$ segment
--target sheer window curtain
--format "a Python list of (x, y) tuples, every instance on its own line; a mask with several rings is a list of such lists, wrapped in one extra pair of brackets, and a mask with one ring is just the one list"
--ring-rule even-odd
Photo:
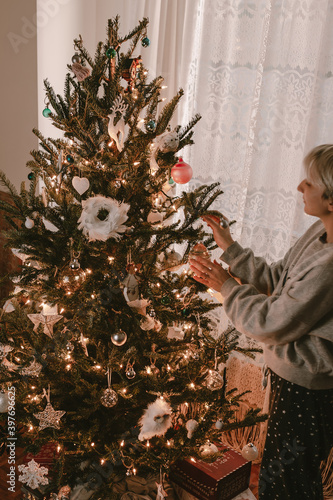
[(199, 3), (195, 42), (196, 46), (191, 55), (190, 72), (188, 76), (188, 114), (198, 111), (203, 115), (195, 137), (195, 146), (186, 156), (194, 169), (198, 181), (220, 181), (224, 192), (217, 206), (228, 217), (237, 221), (233, 231), (240, 242), (271, 261), (278, 260), (313, 220), (303, 214), (303, 205), (295, 188), (303, 177), (302, 160), (306, 152), (316, 144), (333, 142), (333, 34), (332, 30), (333, 4), (328, 0), (293, 0), (203, 0)]

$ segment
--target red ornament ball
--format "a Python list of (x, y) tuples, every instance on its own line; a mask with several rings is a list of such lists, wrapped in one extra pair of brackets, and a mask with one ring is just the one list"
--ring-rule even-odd
[(171, 172), (171, 176), (174, 181), (179, 184), (185, 184), (185, 183), (189, 182), (192, 177), (193, 173), (193, 171), (190, 165), (184, 162), (182, 158), (179, 158), (179, 161), (172, 167)]

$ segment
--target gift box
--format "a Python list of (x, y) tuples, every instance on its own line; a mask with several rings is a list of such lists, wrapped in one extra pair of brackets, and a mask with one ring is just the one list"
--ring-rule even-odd
[(57, 450), (57, 443), (53, 442), (49, 442), (42, 446), (39, 452), (35, 455), (29, 452), (24, 458), (24, 462), (25, 464), (31, 461), (32, 459), (39, 464), (48, 468), (51, 468), (55, 460), (59, 457), (59, 453)]
[(175, 462), (170, 468), (169, 480), (173, 483), (179, 486), (199, 500), (230, 500), (248, 488), (250, 480), (251, 468), (251, 463), (242, 457), (240, 453), (231, 449), (226, 449), (223, 456), (219, 457), (215, 462), (209, 463), (196, 459), (187, 459)]

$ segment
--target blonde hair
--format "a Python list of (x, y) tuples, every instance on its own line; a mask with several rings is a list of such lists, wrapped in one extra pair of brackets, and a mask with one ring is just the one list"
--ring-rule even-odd
[(310, 176), (316, 184), (324, 188), (323, 198), (333, 200), (333, 144), (323, 144), (312, 149), (304, 158), (304, 165), (306, 174)]

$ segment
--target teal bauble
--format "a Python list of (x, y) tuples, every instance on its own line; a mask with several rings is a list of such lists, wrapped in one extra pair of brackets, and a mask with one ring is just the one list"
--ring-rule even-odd
[(183, 317), (187, 317), (190, 313), (190, 310), (186, 308), (184, 308), (181, 313)]
[(166, 295), (161, 298), (161, 302), (163, 305), (167, 305), (170, 304), (170, 297), (167, 295)]
[(48, 117), (50, 116), (52, 112), (51, 111), (47, 106), (42, 112), (42, 113), (44, 117)]
[(150, 45), (150, 41), (148, 37), (144, 37), (141, 42), (142, 46), (144, 47), (148, 47)]
[(106, 56), (111, 59), (115, 58), (117, 53), (115, 49), (110, 47), (106, 51)]
[(34, 173), (32, 172), (30, 172), (27, 177), (28, 177), (28, 181), (29, 179), (30, 181), (34, 179)]
[(66, 157), (66, 161), (70, 164), (73, 164), (74, 163), (74, 159), (71, 155), (67, 155)]
[(175, 182), (171, 177), (168, 181), (169, 185), (171, 185), (175, 184)]
[(156, 122), (154, 120), (150, 120), (147, 124), (146, 127), (148, 131), (153, 132), (156, 128)]

